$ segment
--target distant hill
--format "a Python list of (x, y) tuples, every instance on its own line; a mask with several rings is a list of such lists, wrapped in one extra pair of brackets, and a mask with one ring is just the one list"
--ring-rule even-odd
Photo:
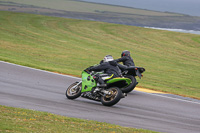
[(33, 1), (29, 0), (24, 1), (12, 0), (0, 0), (0, 10), (19, 12), (23, 12), (37, 14), (60, 17), (80, 19), (87, 20), (100, 21), (127, 25), (152, 27), (169, 28), (176, 29), (195, 30), (200, 31), (200, 17), (196, 17), (187, 15), (173, 13), (167, 12), (159, 12), (134, 8), (130, 8), (121, 6), (115, 6), (102, 4), (98, 4), (86, 2), (67, 0), (48, 1), (48, 0), (44, 1), (36, 0)]
[(200, 16), (200, 7), (199, 9), (200, 1), (198, 0), (80, 0), (83, 1), (99, 3), (109, 4), (114, 5), (118, 5), (122, 6), (138, 8), (142, 9), (146, 9), (151, 10), (164, 12), (167, 11), (171, 12), (184, 14), (192, 16)]

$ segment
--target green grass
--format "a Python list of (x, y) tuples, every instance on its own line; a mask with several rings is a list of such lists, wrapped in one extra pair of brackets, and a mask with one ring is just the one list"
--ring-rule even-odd
[(105, 123), (89, 120), (84, 120), (75, 118), (71, 118), (63, 116), (53, 114), (45, 112), (42, 112), (24, 109), (10, 107), (2, 106), (0, 104), (0, 131), (1, 133), (12, 132), (16, 133), (27, 132), (42, 133), (46, 132), (69, 133), (155, 133), (155, 132), (147, 130), (130, 128), (111, 124)]
[(72, 75), (80, 76), (82, 70), (93, 64), (97, 64), (105, 55), (110, 54), (115, 58), (119, 58), (122, 51), (125, 50), (130, 50), (133, 58), (137, 66), (145, 67), (146, 71), (142, 80), (138, 79), (140, 88), (141, 87), (152, 89), (195, 98), (200, 98), (200, 74), (199, 70), (200, 66), (200, 35), (197, 35), (158, 30), (122, 25), (91, 21), (44, 16), (29, 14), (0, 11), (0, 60), (2, 60), (36, 68)]

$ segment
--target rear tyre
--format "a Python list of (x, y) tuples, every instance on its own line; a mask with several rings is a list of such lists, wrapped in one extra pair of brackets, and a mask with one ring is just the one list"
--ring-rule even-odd
[[(76, 85), (80, 82), (76, 82), (72, 84), (67, 88), (66, 93), (66, 97), (69, 99), (74, 99), (78, 98), (81, 94), (81, 90), (82, 84), (80, 84), (77, 86)], [(75, 85), (76, 87), (74, 87)]]
[(136, 78), (135, 77), (130, 75), (126, 75), (125, 77), (131, 79), (132, 83), (128, 86), (124, 88), (121, 89), (123, 93), (129, 93), (130, 92), (136, 87), (137, 83)]
[(122, 91), (117, 87), (112, 87), (106, 90), (109, 91), (109, 94), (107, 94), (101, 97), (101, 103), (106, 106), (112, 106), (120, 101), (120, 100), (122, 96)]

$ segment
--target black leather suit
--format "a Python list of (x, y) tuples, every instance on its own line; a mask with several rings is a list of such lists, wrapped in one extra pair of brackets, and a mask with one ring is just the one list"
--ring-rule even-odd
[(135, 66), (133, 59), (129, 56), (124, 56), (120, 58), (115, 60), (117, 62), (123, 62), (123, 65), (130, 66)]

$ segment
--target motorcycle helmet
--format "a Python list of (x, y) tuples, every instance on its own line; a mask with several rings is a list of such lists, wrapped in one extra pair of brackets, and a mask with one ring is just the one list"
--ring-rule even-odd
[(107, 62), (112, 61), (114, 60), (112, 56), (110, 55), (106, 55), (103, 60), (103, 62)]
[(121, 55), (121, 57), (126, 56), (130, 56), (130, 51), (126, 50), (124, 50)]

